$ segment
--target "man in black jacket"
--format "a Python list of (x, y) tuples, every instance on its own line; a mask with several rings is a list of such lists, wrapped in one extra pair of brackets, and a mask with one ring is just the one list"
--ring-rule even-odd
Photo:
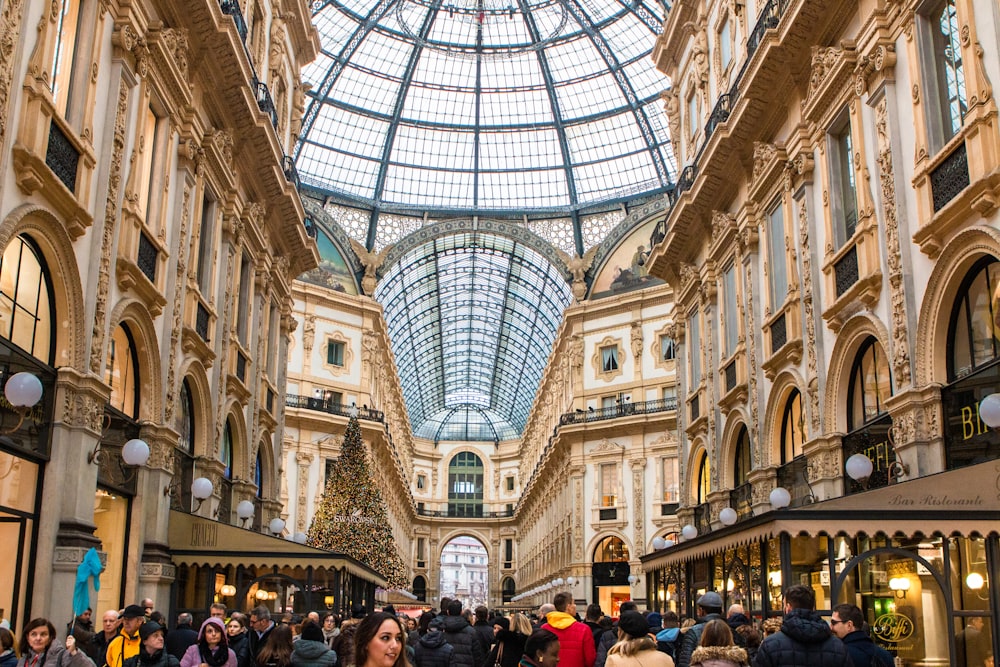
[(271, 619), (270, 610), (264, 606), (259, 606), (251, 610), (249, 622), (249, 652), (252, 658), (252, 661), (255, 665), (257, 657), (266, 641), (267, 637), (274, 628), (275, 624)]
[[(602, 634), (597, 647), (597, 654), (595, 663), (595, 667), (605, 667), (608, 651), (618, 640), (618, 626), (616, 621), (610, 630), (606, 631)], [(619, 614), (629, 611), (637, 611), (637, 604), (629, 599), (621, 603), (619, 610)]]
[[(714, 591), (707, 591), (696, 601), (697, 607), (697, 624), (688, 629), (683, 635), (675, 663), (677, 667), (689, 667), (691, 655), (700, 642), (701, 636), (707, 623), (712, 620), (724, 620), (722, 613), (723, 601), (721, 595)], [(734, 636), (734, 643), (740, 644)]]
[(473, 628), (477, 633), (481, 641), (484, 655), (488, 654), (494, 640), (494, 633), (493, 624), (488, 621), (488, 609), (484, 606), (477, 606), (474, 611), (475, 617), (475, 621)]
[(417, 643), (414, 649), (414, 662), (417, 667), (452, 667), (453, 646), (447, 642), (444, 632), (445, 618), (437, 617), (430, 621), (427, 632)]
[(838, 605), (833, 609), (830, 623), (833, 633), (844, 643), (847, 648), (855, 667), (893, 667), (894, 659), (891, 653), (885, 649), (876, 645), (864, 629), (864, 617), (861, 609), (854, 605), (845, 603)]
[(445, 639), (453, 646), (452, 661), (452, 667), (483, 667), (486, 655), (482, 648), (482, 644), (478, 634), (462, 615), (462, 604), (460, 600), (453, 600), (449, 603), (448, 616), (444, 619)]
[(854, 667), (845, 645), (832, 632), (828, 624), (815, 611), (815, 595), (811, 588), (803, 585), (793, 585), (784, 592), (784, 605), (785, 617), (780, 631), (766, 638), (759, 647), (753, 662), (753, 667)]
[(178, 661), (182, 659), (187, 649), (192, 645), (197, 642), (198, 634), (192, 627), (193, 619), (191, 614), (186, 612), (178, 614), (176, 628), (170, 631), (166, 638), (165, 647), (167, 654), (177, 657)]
[(599, 622), (603, 616), (603, 612), (599, 604), (593, 603), (586, 608), (584, 623), (591, 629), (595, 644), (595, 650), (599, 646), (601, 637), (605, 630), (600, 626)]

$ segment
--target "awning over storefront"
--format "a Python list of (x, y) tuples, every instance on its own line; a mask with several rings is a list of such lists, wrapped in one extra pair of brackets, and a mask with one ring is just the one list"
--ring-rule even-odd
[(864, 492), (794, 508), (771, 511), (643, 557), (644, 568), (648, 571), (718, 553), (730, 548), (769, 538), (784, 533), (791, 535), (889, 535), (904, 534), (982, 536), (1000, 531), (1000, 461), (989, 462), (931, 475)]
[(303, 545), (201, 517), (171, 510), (168, 538), (172, 561), (177, 565), (199, 565), (206, 566), (227, 565), (288, 568), (307, 567), (344, 570), (363, 580), (382, 587), (387, 586), (387, 581), (376, 571), (350, 556)]

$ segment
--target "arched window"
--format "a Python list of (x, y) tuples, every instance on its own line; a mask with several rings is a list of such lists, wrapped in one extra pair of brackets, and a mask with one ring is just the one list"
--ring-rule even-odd
[(620, 562), (629, 560), (629, 552), (627, 547), (621, 539), (616, 536), (610, 536), (601, 540), (595, 549), (594, 556), (594, 562)]
[(737, 441), (734, 459), (734, 486), (739, 486), (749, 481), (748, 478), (752, 467), (751, 450), (748, 428), (744, 425), (741, 426)]
[(696, 504), (702, 504), (708, 502), (707, 497), (710, 492), (710, 465), (707, 453), (703, 453), (698, 468), (696, 498)]
[(885, 413), (885, 401), (891, 396), (892, 390), (890, 374), (888, 363), (880, 345), (875, 338), (871, 337), (864, 342), (859, 350), (852, 367), (850, 384), (848, 390), (848, 430), (854, 430), (877, 419)]
[(994, 296), (1000, 279), (1000, 265), (994, 257), (986, 257), (974, 265), (960, 288), (953, 307), (948, 336), (950, 351), (948, 359), (948, 381), (957, 380), (994, 361), (1000, 354), (1000, 345), (997, 339), (996, 318), (1000, 313), (1000, 304)]
[(412, 592), (418, 601), (426, 601), (426, 589), (427, 591), (426, 579), (422, 576), (419, 575), (414, 577), (412, 585)]
[(480, 458), (472, 452), (461, 452), (451, 459), (449, 466), (448, 497), (448, 516), (455, 517), (481, 517), (483, 512), (484, 467)]
[(40, 251), (28, 237), (21, 235), (11, 241), (0, 258), (0, 335), (41, 361), (53, 365), (55, 360), (53, 345), (55, 318), (49, 272)]
[(233, 438), (231, 422), (227, 419), (219, 452), (219, 460), (223, 463), (224, 467), (223, 477), (226, 479), (232, 479), (233, 449)]
[(134, 419), (138, 419), (139, 395), (138, 361), (132, 335), (126, 325), (121, 324), (114, 330), (110, 343), (109, 356), (105, 374), (105, 381), (111, 388), (110, 406)]
[(186, 379), (181, 384), (178, 403), (175, 413), (175, 428), (179, 435), (177, 446), (186, 453), (194, 455), (194, 446), (195, 428), (193, 404), (188, 383)]
[(786, 403), (782, 418), (781, 435), (781, 465), (789, 462), (803, 453), (804, 435), (804, 426), (801, 395), (798, 390), (793, 390)]
[(516, 587), (513, 578), (509, 577), (505, 577), (502, 581), (501, 585), (502, 595), (502, 600), (504, 604), (509, 604), (516, 593)]

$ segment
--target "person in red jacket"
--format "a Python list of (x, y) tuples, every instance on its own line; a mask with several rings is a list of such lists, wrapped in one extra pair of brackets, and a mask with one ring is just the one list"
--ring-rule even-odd
[(547, 615), (547, 622), (541, 627), (552, 632), (559, 638), (560, 645), (559, 654), (560, 667), (594, 667), (596, 652), (592, 631), (587, 625), (575, 619), (576, 606), (571, 593), (563, 592), (556, 595), (553, 601), (556, 610)]

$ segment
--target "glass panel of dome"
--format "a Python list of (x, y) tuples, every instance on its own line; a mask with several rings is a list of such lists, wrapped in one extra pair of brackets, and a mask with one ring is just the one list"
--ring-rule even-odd
[[(472, 207), (472, 193), (473, 173), (466, 171), (445, 172), (401, 166), (395, 166), (387, 175), (383, 197), (386, 201), (415, 206)], [(428, 188), (437, 188), (434, 192), (428, 193)]]
[(570, 119), (589, 117), (599, 114), (609, 109), (627, 108), (627, 101), (624, 96), (614, 77), (609, 74), (604, 75), (593, 77), (558, 86), (556, 90), (563, 118)]
[(331, 94), (343, 104), (369, 109), (371, 113), (391, 117), (398, 97), (398, 83), (349, 66), (344, 71)]
[(332, 151), (310, 144), (303, 145), (299, 158), (299, 164), (306, 168), (306, 175), (302, 177), (303, 182), (320, 187), (341, 190), (368, 197), (373, 195), (372, 185), (380, 165), (377, 162), (355, 158), (346, 159)]
[(367, 38), (367, 48), (359, 51), (352, 57), (350, 65), (379, 74), (387, 78), (402, 80), (414, 49), (414, 45), (410, 42), (374, 30)]
[(544, 80), (539, 63), (538, 54), (532, 51), (525, 51), (502, 58), (494, 58), (484, 61), (481, 73), (481, 82), (484, 92), (497, 89), (534, 88), (544, 87)]
[(524, 171), (520, 172), (480, 172), (480, 197), (481, 205), (491, 208), (541, 207), (547, 204), (568, 206), (570, 201), (564, 168), (557, 169)]
[(476, 63), (474, 59), (455, 57), (443, 52), (428, 48), (424, 48), (421, 52), (413, 74), (413, 81), (418, 84), (434, 86), (452, 86), (465, 89), (471, 92), (475, 90)]
[(323, 46), (328, 53), (346, 43), (351, 33), (357, 29), (357, 22), (341, 12), (334, 10), (327, 10), (314, 15), (313, 21), (323, 38)]
[(475, 135), (471, 132), (416, 127), (409, 125), (398, 125), (397, 134), (393, 147), (393, 162), (415, 165), (434, 166), (440, 165), (449, 169), (459, 169), (470, 170), (474, 168), (473, 156)]
[(600, 53), (589, 38), (584, 34), (572, 40), (556, 43), (545, 50), (545, 57), (555, 82), (563, 82), (591, 75), (597, 72), (603, 72), (607, 70), (607, 65)]
[(325, 76), (334, 62), (331, 56), (326, 53), (321, 51), (315, 60), (305, 66), (302, 70), (302, 76), (303, 82), (309, 84), (313, 92)]
[[(632, 13), (626, 13), (617, 20), (601, 28), (601, 36), (609, 42), (616, 44), (615, 55), (620, 62), (625, 62), (636, 58), (643, 57), (648, 53), (648, 44), (640, 40), (629, 39), (629, 35), (634, 35), (645, 28), (641, 21)], [(655, 39), (655, 35), (650, 34), (650, 39)]]
[(551, 102), (547, 90), (543, 87), (537, 88), (523, 88), (493, 92), (483, 91), (480, 114), (481, 124), (485, 127), (497, 126), (504, 127), (515, 125), (552, 125), (552, 115)]
[(484, 170), (498, 170), (507, 165), (509, 169), (525, 169), (543, 167), (562, 169), (561, 151), (557, 134), (554, 129), (546, 128), (532, 131), (481, 132), (480, 137), (480, 168)]
[(655, 170), (646, 152), (588, 165), (577, 165), (576, 169), (578, 194), (581, 200), (585, 200), (594, 195), (618, 188), (627, 188), (636, 192), (655, 188), (658, 181)]

